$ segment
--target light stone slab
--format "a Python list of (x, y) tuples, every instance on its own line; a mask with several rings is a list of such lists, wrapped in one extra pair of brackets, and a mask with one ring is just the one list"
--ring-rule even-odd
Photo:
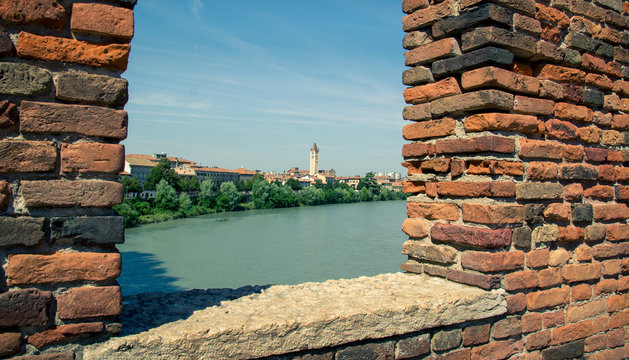
[(284, 285), (272, 286), (261, 293), (247, 296), (196, 312), (187, 319), (169, 323), (142, 333), (114, 339), (84, 348), (83, 359), (134, 359), (138, 358), (181, 359), (238, 359), (253, 358), (335, 346), (360, 340), (381, 338), (500, 315), (506, 313), (506, 303), (503, 290), (486, 291), (426, 275), (396, 273), (345, 280), (330, 280), (320, 283), (307, 283), (290, 286)]

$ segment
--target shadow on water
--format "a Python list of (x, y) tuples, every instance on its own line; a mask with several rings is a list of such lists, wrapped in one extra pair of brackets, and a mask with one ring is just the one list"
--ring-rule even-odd
[(167, 292), (182, 291), (182, 288), (174, 284), (179, 278), (166, 275), (167, 270), (163, 263), (153, 254), (134, 251), (123, 251), (121, 254), (125, 271), (122, 272), (118, 280), (122, 288), (123, 294), (136, 294), (146, 292), (162, 291)]

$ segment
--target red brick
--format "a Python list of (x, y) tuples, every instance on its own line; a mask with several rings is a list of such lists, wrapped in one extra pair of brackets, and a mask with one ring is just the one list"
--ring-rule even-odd
[(544, 211), (544, 217), (549, 220), (554, 221), (565, 222), (570, 220), (571, 214), (571, 208), (569, 204), (555, 203), (551, 203), (553, 204), (548, 205)]
[(607, 300), (608, 310), (610, 313), (620, 311), (628, 307), (629, 307), (629, 294), (624, 294), (620, 295), (614, 295), (610, 296)]
[(94, 143), (79, 143), (75, 144), (63, 144), (61, 148), (61, 168), (62, 172), (96, 172), (119, 173), (124, 169), (124, 156), (125, 150), (123, 145)]
[(124, 139), (127, 134), (127, 125), (128, 117), (126, 111), (95, 106), (81, 105), (71, 105), (23, 101), (20, 110), (20, 132), (25, 133), (50, 134), (73, 133), (90, 136), (95, 136), (118, 139)]
[(8, 128), (13, 126), (19, 122), (19, 118), (18, 109), (16, 105), (6, 100), (0, 100), (0, 129)]
[(521, 334), (522, 332), (522, 324), (520, 316), (511, 316), (504, 319), (498, 321), (494, 323), (492, 330), (492, 337), (495, 339), (502, 339)]
[(408, 218), (404, 220), (402, 226), (402, 230), (410, 237), (419, 238), (427, 236), (428, 234), (426, 227), (426, 223), (424, 220), (415, 218), (414, 219)]
[(538, 76), (539, 78), (552, 80), (562, 82), (582, 83), (585, 81), (585, 77), (586, 73), (584, 71), (576, 69), (549, 64), (545, 64), (538, 71)]
[(481, 88), (501, 88), (516, 92), (527, 93), (525, 94), (537, 95), (539, 91), (540, 85), (539, 81), (534, 77), (522, 75), (511, 71), (491, 66), (469, 71), (462, 74), (461, 85), (465, 90), (469, 90)]
[(579, 227), (571, 226), (566, 227), (559, 227), (558, 241), (563, 242), (578, 242), (583, 240), (585, 236), (585, 229)]
[(563, 146), (561, 143), (550, 141), (536, 140), (520, 139), (520, 157), (529, 158), (537, 158), (558, 159), (562, 159)]
[(582, 67), (588, 70), (592, 71), (601, 72), (605, 72), (607, 66), (604, 60), (600, 58), (587, 53), (586, 53), (582, 55)]
[(0, 154), (2, 154), (0, 161), (0, 173), (17, 173), (40, 172), (47, 172), (54, 171), (56, 164), (57, 150), (52, 142), (44, 141), (26, 141), (0, 140)]
[(39, 349), (64, 341), (68, 340), (82, 334), (91, 334), (100, 333), (105, 330), (104, 324), (100, 321), (95, 323), (88, 323), (76, 324), (62, 325), (42, 332), (29, 335), (27, 339), (28, 343)]
[(533, 98), (517, 95), (514, 99), (514, 111), (518, 113), (538, 115), (552, 115), (554, 112), (555, 102), (551, 100), (543, 99)]
[(416, 140), (434, 137), (441, 137), (454, 134), (455, 126), (456, 123), (454, 119), (446, 118), (442, 119), (429, 121), (417, 122), (403, 126), (403, 137), (407, 140)]
[(437, 241), (489, 248), (500, 248), (510, 245), (511, 241), (511, 229), (506, 228), (502, 229), (488, 229), (446, 224), (435, 224), (431, 229), (431, 237), (433, 241)]
[(603, 349), (607, 347), (607, 335), (605, 334), (597, 334), (589, 337), (585, 339), (584, 348), (585, 352), (592, 352)]
[(20, 32), (18, 36), (17, 54), (21, 57), (52, 61), (76, 63), (78, 64), (109, 68), (122, 71), (126, 70), (130, 49), (129, 44), (118, 44), (98, 45), (72, 39), (54, 37), (50, 36), (42, 36), (24, 32)]
[(567, 201), (579, 201), (582, 199), (583, 193), (583, 189), (581, 184), (579, 183), (572, 183), (574, 184), (569, 184), (564, 187), (564, 199)]
[(465, 121), (465, 128), (466, 132), (493, 131), (506, 131), (526, 133), (539, 133), (540, 131), (539, 127), (540, 123), (537, 117), (529, 115), (498, 113), (487, 113), (483, 114), (477, 114), (467, 117)]
[(497, 136), (483, 136), (479, 137), (462, 139), (452, 139), (436, 140), (436, 154), (459, 153), (495, 152), (502, 153), (512, 153), (515, 149), (515, 143), (514, 139)]
[(618, 281), (614, 279), (604, 279), (594, 285), (594, 294), (597, 295), (616, 292), (618, 288)]
[(537, 292), (533, 292), (526, 295), (527, 308), (529, 311), (534, 310), (545, 308), (552, 307), (563, 304), (567, 304), (569, 302), (570, 294), (570, 287), (563, 287), (561, 288), (555, 288), (547, 290)]
[(613, 165), (608, 165), (604, 164), (599, 166), (599, 170), (598, 179), (601, 182), (615, 182), (615, 178), (616, 176), (615, 172), (614, 167)]
[(563, 311), (561, 310), (557, 310), (559, 311), (549, 312), (543, 313), (542, 316), (543, 326), (546, 328), (551, 328), (556, 326), (563, 325), (565, 322), (565, 315)]
[(613, 85), (612, 81), (606, 76), (592, 73), (588, 74), (587, 73), (585, 80), (586, 84), (592, 86), (597, 87), (603, 90), (609, 91), (612, 89)]
[(611, 348), (617, 347), (626, 345), (625, 344), (625, 330), (622, 328), (608, 332), (608, 347)]
[(432, 83), (405, 89), (403, 93), (406, 102), (412, 104), (419, 104), (437, 99), (443, 97), (459, 94), (461, 94), (461, 90), (455, 77), (450, 77), (445, 79)]
[(614, 190), (611, 186), (603, 185), (596, 185), (585, 190), (583, 196), (587, 197), (600, 200), (612, 200), (614, 197)]
[(539, 287), (544, 288), (558, 285), (562, 283), (561, 270), (558, 268), (547, 268), (539, 271)]
[(440, 19), (453, 14), (458, 8), (453, 0), (447, 0), (443, 2), (420, 10), (415, 11), (411, 14), (403, 17), (403, 30), (407, 32), (413, 30), (429, 25)]
[(556, 328), (552, 330), (552, 338), (551, 345), (556, 345), (565, 343), (585, 338), (593, 334), (592, 320), (586, 320), (577, 323), (564, 325), (564, 326)]
[(515, 194), (515, 183), (511, 182), (474, 182), (452, 181), (450, 182), (443, 182), (435, 183), (437, 193), (439, 196), (454, 197), (513, 197)]
[(526, 298), (525, 294), (522, 293), (514, 295), (508, 296), (505, 298), (507, 305), (507, 313), (511, 314), (523, 311), (526, 309)]
[(549, 260), (549, 249), (545, 248), (546, 249), (539, 249), (530, 251), (526, 255), (526, 266), (530, 268), (536, 268), (548, 266)]
[[(586, 157), (587, 161), (594, 162), (604, 162), (607, 158), (609, 152), (607, 149), (599, 148), (585, 148)], [(581, 128), (580, 133), (581, 139), (585, 141), (583, 136), (592, 136), (588, 130), (588, 134), (584, 134), (585, 129), (598, 129), (596, 130), (599, 131), (601, 130), (592, 126), (593, 127)]]
[(599, 221), (603, 221), (624, 220), (629, 218), (629, 208), (624, 204), (593, 204), (594, 212), (594, 219)]
[(611, 126), (613, 129), (628, 130), (629, 128), (629, 115), (627, 114), (614, 114)]
[(435, 148), (434, 144), (428, 143), (412, 143), (410, 144), (403, 144), (402, 155), (404, 158), (411, 157), (422, 157), (428, 155), (435, 155)]
[(448, 353), (442, 354), (439, 355), (438, 359), (441, 360), (469, 360), (471, 355), (471, 350), (469, 349), (462, 349), (460, 350), (456, 350)]
[(504, 289), (508, 291), (513, 291), (530, 288), (534, 288), (538, 286), (538, 275), (536, 271), (529, 270), (525, 271), (521, 271), (507, 274), (504, 279)]
[(22, 351), (22, 334), (18, 332), (9, 332), (5, 333), (0, 333), (0, 357), (9, 357), (18, 353)]
[(24, 289), (20, 290), (13, 290), (0, 293), (0, 327), (4, 328), (28, 326), (45, 326), (49, 321), (50, 312), (49, 308), (54, 300), (51, 292), (32, 289)]
[(620, 254), (620, 248), (615, 244), (603, 243), (605, 244), (598, 244), (593, 247), (593, 257), (597, 258), (597, 259), (614, 257)]
[(462, 207), (463, 221), (485, 224), (509, 224), (522, 223), (524, 220), (524, 206), (520, 205), (489, 205), (464, 203)]
[(613, 349), (607, 349), (599, 352), (592, 355), (589, 359), (596, 360), (622, 360), (627, 359), (627, 351), (623, 348), (617, 348)]
[(404, 12), (406, 13), (410, 13), (416, 10), (425, 8), (429, 6), (429, 1), (427, 0), (404, 0), (402, 3), (402, 7)]
[(484, 275), (462, 271), (463, 270), (448, 269), (447, 280), (453, 281), (465, 284), (479, 287), (486, 290), (497, 288), (500, 286), (500, 276), (494, 275)]
[(506, 340), (504, 341), (500, 341), (492, 342), (488, 344), (476, 347), (472, 349), (472, 360), (501, 360), (506, 359), (510, 356), (517, 353), (521, 352), (523, 347), (523, 342), (514, 340)]
[[(405, 64), (408, 66), (415, 66), (433, 62), (438, 59), (460, 55), (461, 55), (459, 44), (455, 38), (446, 38), (423, 45), (406, 52), (404, 55), (406, 59)], [(458, 89), (458, 84), (456, 84), (456, 85)]]
[(572, 121), (591, 122), (593, 121), (593, 111), (589, 108), (584, 106), (574, 105), (569, 103), (565, 103), (561, 102), (556, 104), (555, 109), (554, 116), (558, 118)]
[(469, 174), (503, 175), (503, 174), (516, 176), (520, 176), (524, 174), (525, 165), (523, 162), (492, 160), (470, 160), (467, 172)]
[(607, 301), (603, 299), (591, 301), (580, 305), (572, 305), (567, 308), (566, 313), (566, 322), (570, 323), (574, 323), (585, 319), (597, 316), (603, 314), (607, 314)]
[(527, 179), (532, 180), (552, 180), (557, 179), (559, 166), (555, 163), (549, 162), (530, 162), (527, 172)]
[(437, 158), (421, 161), (420, 166), (421, 172), (430, 172), (445, 173), (449, 172), (451, 160), (446, 158)]
[(462, 174), (465, 170), (465, 160), (455, 159), (451, 161), (451, 177), (453, 178), (458, 176)]
[(455, 204), (433, 203), (407, 202), (407, 214), (409, 218), (441, 219), (454, 221), (459, 219), (459, 208)]
[(541, 330), (542, 328), (542, 314), (538, 313), (527, 313), (522, 316), (522, 333), (528, 333)]
[(71, 27), (72, 31), (76, 33), (84, 33), (109, 36), (121, 39), (126, 42), (130, 41), (134, 33), (134, 25), (133, 10), (102, 4), (93, 4), (75, 3), (72, 8)]
[(588, 263), (584, 264), (571, 264), (564, 266), (563, 271), (563, 279), (570, 283), (574, 282), (592, 280), (600, 278), (602, 269), (602, 265), (599, 263)]
[(621, 270), (621, 263), (619, 259), (611, 259), (602, 262), (603, 267), (602, 274), (604, 276), (614, 276), (620, 274)]
[(563, 29), (567, 29), (570, 23), (570, 18), (566, 14), (559, 10), (551, 7), (548, 7), (542, 4), (537, 3), (536, 6), (537, 11), (536, 14), (536, 19), (548, 22), (558, 26)]
[(579, 130), (576, 126), (569, 122), (555, 119), (552, 119), (545, 122), (545, 133), (550, 137), (562, 140), (573, 140), (578, 138), (579, 134)]
[(466, 251), (461, 254), (461, 264), (463, 268), (475, 270), (483, 272), (493, 272), (519, 269), (523, 268), (524, 258), (524, 253), (521, 251), (515, 251), (491, 253), (480, 251)]
[(407, 181), (403, 182), (403, 192), (406, 193), (425, 193), (426, 188), (424, 182), (412, 182)]
[(572, 288), (572, 301), (574, 301), (587, 300), (591, 298), (592, 294), (592, 289), (590, 285), (586, 284), (580, 284), (573, 287)]
[(629, 325), (629, 310), (624, 310), (624, 311), (611, 314), (610, 318), (609, 327), (613, 329), (616, 328)]
[(593, 256), (593, 248), (585, 244), (581, 244), (575, 249), (575, 253), (578, 261), (583, 262), (592, 260)]
[(95, 317), (111, 316), (115, 316), (119, 315), (122, 309), (122, 299), (120, 287), (116, 286), (108, 286), (104, 287), (85, 287), (73, 288), (66, 291), (57, 296), (57, 314), (61, 320), (72, 320)]
[(81, 253), (57, 253), (50, 255), (14, 254), (8, 256), (8, 265), (6, 270), (7, 284), (10, 286), (30, 284), (37, 284), (79, 281), (102, 281), (116, 278), (120, 275), (121, 263), (120, 253), (95, 253), (83, 252)]
[(617, 181), (620, 182), (629, 182), (629, 167), (615, 167), (616, 177)]
[(43, 180), (27, 181), (21, 181), (20, 187), (27, 207), (31, 208), (54, 207), (111, 207), (122, 202), (123, 198), (123, 189), (121, 184), (117, 182), (94, 180), (78, 180), (74, 181), (60, 180)]
[[(562, 150), (562, 155), (565, 160), (569, 162), (582, 162), (584, 155), (584, 149), (580, 146), (569, 145), (565, 145)], [(562, 165), (562, 169), (568, 167), (567, 165)], [(577, 164), (578, 167), (583, 166), (578, 164)]]
[(543, 330), (538, 332), (530, 334), (526, 338), (526, 344), (525, 346), (528, 351), (540, 349), (545, 348), (549, 346), (551, 341), (551, 330)]
[(486, 343), (489, 341), (490, 331), (490, 324), (486, 324), (482, 325), (472, 326), (466, 327), (463, 331), (463, 346), (477, 345)]
[(65, 10), (61, 4), (56, 0), (5, 0), (0, 3), (0, 19), (6, 22), (16, 24), (41, 24), (57, 28), (63, 27), (65, 20)]
[(621, 261), (622, 272), (628, 272), (629, 270), (629, 258), (623, 258)]

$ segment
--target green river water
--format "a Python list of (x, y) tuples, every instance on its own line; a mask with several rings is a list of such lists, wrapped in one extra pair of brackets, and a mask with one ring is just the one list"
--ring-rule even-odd
[(288, 284), (353, 277), (399, 271), (399, 265), (406, 259), (400, 253), (405, 237), (400, 228), (406, 214), (405, 201), (378, 202), (222, 213), (141, 226), (126, 230), (126, 243), (119, 246), (123, 260), (123, 270), (119, 280), (124, 296), (144, 292), (216, 288), (235, 288), (247, 285)]

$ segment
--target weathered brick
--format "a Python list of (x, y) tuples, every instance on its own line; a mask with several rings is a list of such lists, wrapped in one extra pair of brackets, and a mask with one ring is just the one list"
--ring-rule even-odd
[(498, 321), (493, 325), (492, 334), (493, 339), (502, 339), (521, 334), (522, 332), (522, 324), (520, 316), (511, 316), (504, 319)]
[(606, 226), (604, 225), (590, 225), (586, 227), (586, 240), (591, 242), (600, 241), (604, 239), (605, 239), (606, 233)]
[(567, 359), (571, 359), (580, 357), (583, 353), (584, 349), (584, 341), (582, 340), (569, 343), (558, 346), (550, 347), (546, 348), (541, 351), (541, 360), (550, 360)]
[(420, 166), (421, 172), (430, 172), (445, 173), (449, 172), (450, 166), (450, 159), (444, 158), (437, 158), (433, 159), (426, 160), (421, 162)]
[(538, 275), (539, 281), (539, 287), (542, 288), (553, 287), (559, 285), (562, 281), (561, 272), (559, 268), (549, 268), (547, 269), (540, 270)]
[(559, 227), (558, 236), (557, 240), (560, 242), (579, 242), (583, 240), (585, 236), (585, 230), (580, 227), (571, 226), (566, 227)]
[(451, 139), (437, 140), (435, 144), (436, 148), (436, 153), (440, 154), (457, 153), (497, 152), (500, 153), (512, 153), (515, 149), (515, 140), (513, 139), (497, 136), (482, 136), (478, 137), (461, 139)]
[(81, 281), (102, 281), (116, 278), (120, 275), (121, 263), (120, 253), (95, 253), (83, 252), (81, 253), (57, 253), (50, 255), (15, 254), (7, 256), (9, 260), (6, 272), (7, 282), (9, 286), (29, 284), (36, 284)]
[(552, 330), (552, 338), (551, 345), (557, 345), (585, 338), (593, 334), (592, 321), (590, 320), (586, 320), (577, 323), (564, 325), (564, 326), (556, 328)]
[(404, 272), (417, 274), (421, 274), (425, 265), (422, 264), (414, 260), (410, 259), (400, 265), (400, 269)]
[(408, 66), (415, 66), (433, 62), (439, 59), (461, 55), (461, 51), (458, 43), (455, 38), (446, 38), (423, 45), (413, 49), (405, 53), (405, 64)]
[(594, 207), (594, 219), (599, 221), (603, 221), (624, 220), (629, 218), (629, 208), (624, 204), (595, 204)]
[(614, 114), (611, 126), (614, 129), (625, 130), (629, 129), (629, 115), (625, 114)]
[(540, 133), (539, 125), (540, 123), (535, 116), (515, 114), (495, 113), (486, 113), (484, 114), (477, 114), (470, 116), (465, 119), (465, 128), (466, 132), (490, 131), (494, 130), (499, 131), (507, 131), (527, 133)]
[(550, 64), (544, 64), (538, 71), (538, 77), (542, 79), (554, 80), (555, 81), (562, 82), (583, 83), (585, 80), (586, 73), (581, 70), (566, 67)]
[(449, 182), (428, 183), (434, 188), (436, 193), (440, 196), (453, 197), (512, 197), (515, 193), (515, 184), (512, 182), (473, 182), (451, 181)]
[(558, 175), (559, 167), (556, 163), (550, 162), (534, 162), (530, 162), (527, 172), (527, 180), (553, 180), (557, 179)]
[(598, 299), (579, 305), (572, 305), (567, 308), (566, 313), (566, 321), (570, 323), (574, 323), (588, 318), (594, 317), (607, 312), (607, 300), (603, 299)]
[(447, 273), (447, 278), (448, 280), (479, 287), (486, 290), (498, 288), (500, 287), (500, 283), (501, 277), (498, 275), (485, 275), (467, 272), (465, 271), (452, 269), (450, 268)]
[(603, 231), (604, 236), (606, 236), (607, 240), (612, 241), (622, 241), (629, 240), (629, 224), (611, 224), (606, 227), (606, 231), (607, 232)]
[(518, 269), (522, 269), (524, 262), (524, 253), (521, 251), (515, 251), (491, 253), (479, 251), (466, 251), (461, 254), (461, 265), (465, 268), (485, 272), (493, 272)]
[(615, 170), (613, 165), (609, 164), (603, 164), (599, 166), (599, 174), (598, 178), (599, 182), (615, 182), (616, 180), (616, 175)]
[(521, 183), (516, 185), (516, 200), (536, 200), (540, 199), (542, 200), (561, 199), (563, 194), (563, 188), (560, 184), (554, 183)]
[(0, 211), (6, 210), (8, 208), (10, 200), (11, 192), (10, 184), (9, 183), (4, 181), (0, 181)]
[(629, 186), (617, 185), (615, 188), (615, 193), (616, 199), (621, 200), (629, 200)]
[(70, 289), (62, 293), (57, 296), (57, 313), (60, 319), (67, 320), (72, 320), (95, 317), (110, 316), (117, 316), (122, 311), (122, 298), (119, 286), (107, 286), (105, 287), (82, 287)]
[(529, 268), (538, 268), (548, 266), (549, 260), (549, 251), (546, 247), (546, 249), (538, 249), (530, 251), (526, 255), (526, 266)]
[(430, 33), (430, 30), (420, 30), (418, 31), (413, 31), (406, 34), (403, 39), (403, 47), (409, 50), (413, 49), (419, 46), (425, 45), (433, 41), (433, 39)]
[(443, 219), (446, 220), (458, 220), (459, 216), (459, 208), (454, 204), (436, 203), (407, 202), (407, 214), (409, 218)]
[[(542, 29), (540, 21), (535, 19), (518, 13), (513, 13), (513, 29), (529, 33), (533, 35), (540, 35)], [(539, 48), (539, 41), (538, 43), (538, 50)]]
[(37, 333), (29, 335), (27, 339), (28, 343), (39, 349), (64, 341), (66, 341), (82, 334), (94, 334), (103, 332), (105, 329), (103, 322), (96, 322), (94, 323), (87, 323), (63, 325)]
[(69, 242), (79, 244), (110, 244), (114, 243), (119, 244), (124, 242), (124, 218), (121, 216), (93, 216), (89, 217), (54, 217), (50, 219), (50, 235), (52, 243), (67, 243)]
[(593, 218), (593, 208), (591, 204), (573, 204), (572, 211), (572, 220), (575, 222), (591, 222)]
[(72, 39), (54, 37), (50, 36), (42, 36), (24, 32), (20, 32), (18, 36), (18, 41), (17, 52), (19, 57), (53, 61), (67, 62), (100, 67), (104, 67), (123, 71), (126, 70), (130, 49), (129, 44), (118, 44), (98, 45)]
[(404, 220), (402, 225), (402, 229), (409, 237), (414, 238), (420, 238), (424, 237), (428, 235), (426, 222), (422, 219), (414, 218), (408, 218)]
[(511, 71), (491, 66), (469, 71), (462, 74), (461, 85), (465, 90), (489, 87), (494, 87), (503, 88), (512, 91), (535, 95), (539, 93), (540, 83), (536, 78), (515, 73)]
[[(52, 352), (47, 354), (35, 355), (27, 355), (18, 357), (14, 357), (13, 360), (75, 360), (74, 352)], [(121, 1), (127, 1), (125, 0), (118, 0)]]
[(0, 154), (2, 154), (0, 161), (0, 173), (17, 173), (40, 172), (49, 172), (55, 169), (57, 153), (56, 148), (52, 142), (42, 141), (26, 141), (0, 140)]
[(369, 359), (389, 359), (394, 357), (394, 341), (387, 341), (389, 342), (371, 343), (360, 345), (355, 345), (347, 347), (337, 351), (335, 355), (335, 360)]
[(611, 315), (609, 324), (609, 328), (620, 328), (618, 327), (629, 325), (629, 309), (625, 309), (624, 311), (618, 312), (615, 313)]
[(453, 248), (448, 246), (425, 244), (410, 240), (404, 243), (401, 253), (418, 260), (426, 261), (443, 264), (451, 264), (455, 262), (458, 252)]
[(5, 292), (0, 294), (0, 327), (38, 326), (43, 326), (47, 324), (50, 314), (49, 307), (53, 301), (51, 292), (32, 289), (24, 289)]
[(433, 241), (440, 241), (444, 242), (489, 248), (501, 248), (509, 245), (511, 241), (511, 230), (507, 228), (495, 230), (491, 229), (484, 229), (464, 226), (445, 224), (435, 224), (431, 229), (431, 237)]
[(449, 17), (439, 21), (432, 26), (432, 34), (436, 37), (441, 37), (452, 34), (462, 32), (483, 22), (492, 21), (508, 25), (512, 24), (513, 13), (505, 8), (492, 4), (485, 4), (461, 13), (455, 17)]
[(618, 275), (621, 271), (621, 264), (620, 260), (616, 259), (612, 259), (608, 260), (602, 261), (602, 267), (603, 265), (602, 274), (604, 276), (613, 276)]
[(603, 185), (596, 185), (589, 188), (584, 191), (584, 197), (602, 200), (612, 200), (614, 196), (614, 190), (611, 186)]
[(507, 224), (522, 223), (524, 220), (524, 207), (521, 205), (494, 205), (474, 204), (464, 203), (462, 207), (463, 221), (485, 224)]
[(446, 0), (446, 1), (423, 9), (415, 11), (412, 13), (403, 17), (403, 30), (408, 31), (415, 30), (431, 24), (440, 19), (453, 14), (456, 9), (456, 5), (454, 1), (450, 0)]
[[(588, 127), (579, 128), (579, 136), (581, 141), (589, 143), (598, 144), (602, 135), (602, 130), (595, 126), (590, 126)], [(588, 155), (592, 156), (592, 148), (588, 148), (590, 149)], [(606, 155), (607, 151), (602, 149), (602, 153)]]
[(530, 249), (531, 245), (531, 237), (532, 233), (531, 229), (527, 226), (521, 226), (513, 229), (512, 234), (512, 242), (515, 247), (526, 249)]
[(535, 55), (537, 42), (534, 37), (492, 26), (487, 26), (483, 27), (478, 27), (471, 31), (467, 32), (462, 35), (461, 50), (468, 51), (484, 46), (491, 45), (495, 45), (507, 48), (511, 52), (518, 56), (527, 58)]
[(404, 158), (411, 157), (422, 157), (428, 155), (433, 155), (435, 152), (435, 145), (428, 143), (413, 143), (409, 144), (403, 144), (402, 155)]
[[(589, 147), (584, 149), (587, 162), (604, 162), (608, 158), (609, 150), (602, 148), (593, 148)], [(582, 141), (588, 141), (584, 137), (583, 130), (588, 128), (580, 128)], [(591, 127), (597, 129), (598, 134), (595, 136), (600, 140), (600, 129), (595, 127)], [(587, 135), (588, 137), (591, 135)], [(594, 141), (597, 142), (599, 141)]]
[(525, 346), (528, 351), (531, 351), (539, 349), (546, 348), (550, 345), (551, 337), (551, 330), (541, 330), (543, 331), (536, 332), (531, 334), (526, 337), (526, 342)]
[[(540, 82), (540, 91), (539, 96), (541, 97), (548, 98), (556, 100), (563, 98), (563, 88), (562, 84), (551, 80), (546, 80), (542, 79)], [(549, 115), (552, 111), (548, 113)], [(554, 107), (553, 110), (554, 112)]]
[(567, 165), (560, 165), (560, 173), (559, 175), (560, 179), (575, 180), (573, 179), (582, 180), (597, 180), (599, 171), (597, 167), (592, 165), (586, 164), (571, 164)]
[(520, 176), (524, 174), (524, 168), (525, 164), (523, 162), (494, 160), (470, 160), (467, 172), (468, 174), (509, 175)]
[(594, 88), (586, 86), (583, 89), (583, 103), (587, 105), (592, 106), (598, 107), (604, 105), (604, 93)]
[(522, 293), (518, 293), (520, 294), (510, 295), (505, 297), (507, 305), (507, 313), (510, 314), (518, 313), (524, 311), (526, 308), (526, 296)]
[(556, 311), (543, 313), (542, 316), (543, 326), (546, 328), (551, 328), (556, 326), (563, 325), (565, 322), (565, 315), (563, 310), (558, 310)]
[(403, 137), (407, 140), (416, 140), (434, 137), (442, 137), (454, 134), (456, 123), (455, 119), (447, 118), (442, 119), (417, 122), (403, 126)]
[(128, 99), (128, 80), (101, 75), (66, 72), (62, 72), (54, 77), (56, 88), (56, 97), (62, 100), (102, 105), (124, 105)]
[(129, 43), (134, 33), (134, 24), (133, 11), (120, 7), (102, 4), (95, 4), (75, 3), (72, 8), (71, 29), (74, 33), (85, 33), (114, 37)]
[(0, 100), (0, 129), (4, 129), (12, 127), (18, 123), (19, 119), (18, 109), (16, 105), (6, 100)]
[(56, 0), (5, 0), (0, 5), (0, 19), (6, 22), (16, 24), (40, 24), (57, 28), (63, 27), (65, 20), (65, 8)]
[(583, 161), (584, 153), (583, 147), (574, 145), (565, 145), (562, 149), (562, 156), (566, 161), (571, 162), (581, 162)]
[(461, 90), (457, 81), (453, 76), (439, 81), (419, 86), (408, 88), (404, 90), (404, 98), (407, 103), (418, 104), (453, 95), (461, 94)]
[(411, 13), (416, 10), (425, 8), (429, 6), (429, 1), (427, 0), (403, 0), (402, 4), (402, 8), (405, 13)]
[(600, 278), (602, 269), (602, 265), (599, 263), (587, 263), (583, 264), (571, 264), (564, 266), (563, 271), (563, 276), (564, 280), (570, 283), (575, 282), (583, 281), (592, 280)]
[(490, 46), (464, 53), (465, 54), (456, 57), (439, 60), (432, 63), (432, 73), (436, 76), (442, 76), (446, 74), (459, 73), (467, 69), (477, 68), (484, 65), (497, 64), (507, 65), (512, 63), (514, 56), (510, 51), (503, 49)]
[(555, 102), (551, 100), (542, 99), (526, 97), (518, 95), (514, 99), (514, 111), (520, 113), (526, 114), (543, 115), (549, 115), (553, 114), (555, 106)]
[(580, 106), (562, 102), (556, 104), (554, 113), (555, 117), (572, 121), (592, 122), (593, 118), (593, 111), (585, 106)]
[(618, 281), (615, 279), (604, 279), (594, 285), (594, 295), (606, 294), (610, 293), (614, 293), (619, 290), (618, 289)]
[(52, 76), (47, 70), (28, 64), (12, 63), (0, 62), (0, 94), (8, 95), (27, 96), (32, 96), (47, 92), (51, 88)]
[(24, 133), (49, 133), (53, 134), (68, 133), (76, 133), (91, 136), (98, 136), (117, 139), (126, 139), (128, 116), (126, 111), (94, 106), (80, 105), (71, 105), (23, 101), (20, 110), (20, 131)]
[(405, 120), (419, 121), (430, 120), (432, 117), (430, 110), (430, 104), (422, 104), (409, 106), (404, 107), (402, 115)]
[(528, 270), (526, 271), (522, 271), (506, 274), (504, 280), (504, 286), (505, 290), (510, 291), (522, 290), (523, 289), (534, 288), (538, 286), (538, 275), (536, 271)]
[(530, 311), (535, 310), (552, 307), (568, 303), (570, 298), (570, 287), (562, 287), (560, 288), (552, 288), (552, 289), (535, 292), (533, 292), (526, 294), (527, 309)]
[(0, 233), (0, 247), (6, 247), (19, 245), (32, 246), (37, 245), (45, 239), (44, 224), (44, 218), (22, 216), (17, 218), (9, 217), (0, 217), (0, 228), (3, 230)]
[(412, 86), (417, 85), (434, 82), (434, 78), (430, 69), (422, 66), (417, 66), (412, 68), (408, 69), (403, 72), (402, 79), (403, 84)]
[(550, 220), (560, 222), (569, 222), (571, 214), (571, 209), (569, 204), (553, 203), (546, 207), (544, 213), (544, 217)]
[(0, 333), (0, 357), (10, 357), (22, 351), (22, 334), (18, 332), (8, 332), (6, 333)]
[(525, 139), (519, 139), (520, 151), (519, 156), (526, 158), (533, 158), (562, 159), (563, 145), (560, 143), (552, 141), (533, 140)]
[(572, 289), (572, 301), (576, 301), (587, 300), (591, 298), (592, 294), (592, 288), (590, 285), (586, 284), (581, 284), (574, 286)]
[(463, 329), (463, 337), (462, 342), (463, 346), (477, 345), (486, 343), (489, 341), (490, 331), (491, 327), (490, 324), (481, 325), (469, 326)]
[(611, 80), (607, 77), (605, 75), (601, 75), (593, 73), (586, 74), (585, 83), (588, 85), (596, 87), (607, 91), (611, 90), (613, 85)]
[(509, 110), (513, 109), (513, 95), (499, 90), (480, 90), (478, 91), (465, 93), (435, 100), (430, 103), (430, 107), (433, 117), (439, 117), (447, 114), (468, 111), (488, 109)]
[(579, 135), (579, 131), (577, 127), (570, 122), (554, 119), (550, 119), (545, 122), (545, 132), (549, 137), (558, 139), (563, 140), (572, 140), (577, 139)]
[(549, 255), (549, 265), (553, 267), (562, 266), (566, 264), (570, 259), (572, 255), (572, 254), (563, 248), (560, 247), (555, 250), (552, 250)]
[(621, 132), (614, 130), (607, 130), (603, 131), (602, 138), (602, 144), (606, 145), (615, 146), (629, 144), (629, 132)]
[(122, 171), (124, 167), (124, 154), (125, 150), (123, 145), (112, 144), (90, 143), (85, 142), (73, 144), (62, 144), (60, 153), (61, 163), (61, 171), (65, 173), (77, 172), (81, 173), (86, 172), (97, 172), (118, 173)]
[(556, 25), (563, 29), (565, 29), (569, 26), (570, 22), (570, 18), (563, 12), (557, 9), (543, 5), (543, 4), (536, 3), (536, 8), (537, 10), (536, 15), (536, 19), (541, 21), (545, 21)]
[(123, 198), (123, 189), (121, 184), (117, 182), (94, 180), (78, 180), (74, 181), (60, 180), (39, 180), (31, 181), (25, 180), (21, 182), (20, 187), (27, 207), (35, 208), (46, 207), (111, 207), (122, 202)]
[(629, 182), (629, 167), (615, 167), (616, 179), (619, 182)]
[(472, 360), (496, 360), (505, 359), (509, 358), (513, 354), (521, 352), (523, 347), (523, 341), (518, 341), (511, 339), (513, 340), (508, 340), (492, 342), (488, 344), (476, 347), (472, 349)]
[(395, 347), (395, 359), (407, 359), (414, 358), (421, 355), (426, 354), (430, 352), (430, 337), (427, 333), (422, 335), (419, 335), (403, 338), (397, 341)]

